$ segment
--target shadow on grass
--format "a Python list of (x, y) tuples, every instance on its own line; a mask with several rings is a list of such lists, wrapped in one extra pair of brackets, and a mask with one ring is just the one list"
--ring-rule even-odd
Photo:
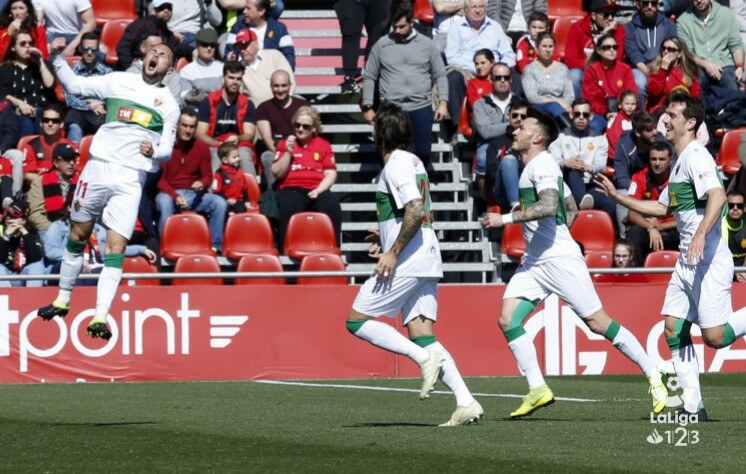
[(395, 422), (392, 423), (362, 423), (354, 425), (347, 425), (342, 428), (358, 428), (393, 427), (434, 427), (438, 425), (419, 423)]
[(55, 423), (49, 424), (52, 426), (89, 426), (98, 427), (119, 426), (142, 425), (154, 425), (159, 423), (151, 421), (141, 421), (139, 422), (111, 422), (107, 423), (101, 422), (92, 422), (70, 423)]

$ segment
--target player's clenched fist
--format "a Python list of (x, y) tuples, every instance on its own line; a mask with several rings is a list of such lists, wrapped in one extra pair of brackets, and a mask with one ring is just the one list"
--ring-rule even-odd
[(482, 224), (486, 228), (498, 228), (504, 226), (502, 214), (496, 213), (488, 213), (484, 216)]
[(62, 37), (58, 37), (53, 40), (50, 44), (50, 52), (54, 55), (59, 54), (64, 50), (66, 46), (66, 42), (65, 38)]
[(139, 150), (142, 155), (148, 158), (152, 158), (154, 153), (154, 148), (152, 142), (148, 141), (149, 140), (145, 140), (140, 143)]

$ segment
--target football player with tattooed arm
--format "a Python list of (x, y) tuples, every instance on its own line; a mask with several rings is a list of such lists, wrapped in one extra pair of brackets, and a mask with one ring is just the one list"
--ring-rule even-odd
[[(422, 373), (421, 399), (427, 399), (439, 377), (455, 395), (457, 407), (450, 420), (439, 426), (455, 426), (464, 425), (483, 419), (483, 408), (473, 397), (463, 380), (453, 359), (444, 346), (436, 340), (433, 329), (437, 316), (437, 283), (443, 277), (442, 262), (437, 238), (432, 225), (428, 176), (422, 161), (412, 153), (413, 135), (412, 125), (408, 115), (400, 106), (385, 101), (379, 108), (374, 119), (374, 139), (376, 147), (383, 158), (384, 167), (377, 180), (376, 200), (379, 231), (372, 230), (367, 240), (373, 241), (368, 254), (378, 261), (373, 274), (361, 287), (347, 319), (346, 327), (355, 336), (385, 350), (406, 356), (419, 365)], [(402, 314), (402, 323), (408, 330), (409, 338), (405, 337), (395, 327), (375, 319), (380, 316), (395, 318), (400, 310)]]
[(513, 133), (514, 140), (512, 150), (520, 155), (525, 167), (519, 179), (520, 211), (507, 214), (488, 213), (483, 220), (484, 227), (501, 227), (513, 223), (521, 223), (527, 247), (520, 265), (505, 291), (498, 323), (519, 366), (526, 376), (530, 391), (521, 406), (510, 414), (511, 419), (526, 417), (538, 409), (554, 403), (554, 395), (544, 381), (532, 339), (525, 331), (523, 323), (541, 301), (553, 293), (564, 300), (594, 333), (604, 336), (631, 361), (637, 364), (649, 379), (654, 412), (659, 413), (665, 406), (668, 396), (660, 374), (634, 335), (606, 314), (593, 285), (580, 249), (570, 234), (569, 228), (577, 215), (577, 209), (558, 165), (547, 149), (558, 136), (558, 130), (552, 118), (535, 110), (530, 110), (527, 117)]

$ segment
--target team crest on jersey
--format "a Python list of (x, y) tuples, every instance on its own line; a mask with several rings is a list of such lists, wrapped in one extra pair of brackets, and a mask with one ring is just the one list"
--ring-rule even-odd
[(164, 101), (162, 98), (158, 97), (154, 99), (154, 106), (157, 107), (163, 105)]
[(589, 151), (593, 151), (595, 149), (595, 145), (592, 143), (588, 143), (587, 147)]
[(76, 199), (73, 204), (73, 206), (76, 212), (78, 212), (79, 211), (81, 207), (81, 203), (79, 199)]
[(321, 158), (320, 154), (318, 152), (314, 152), (313, 157), (314, 161), (319, 161)]
[(624, 86), (624, 83), (622, 79), (619, 79), (617, 82), (617, 87), (621, 88), (622, 87)]
[(741, 239), (740, 244), (741, 248), (746, 248), (746, 239)]

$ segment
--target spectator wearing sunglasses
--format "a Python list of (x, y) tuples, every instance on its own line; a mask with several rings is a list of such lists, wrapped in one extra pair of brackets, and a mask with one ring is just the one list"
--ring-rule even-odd
[(24, 156), (23, 166), (24, 174), (24, 180), (28, 186), (41, 175), (54, 168), (54, 161), (53, 152), (56, 146), (61, 143), (76, 146), (73, 142), (63, 137), (63, 116), (61, 108), (57, 103), (52, 103), (44, 107), (40, 119), (42, 133), (38, 136), (29, 141), (25, 148), (21, 150)]
[(198, 107), (200, 102), (210, 93), (222, 87), (222, 78), (223, 62), (218, 59), (217, 48), (218, 36), (216, 30), (206, 28), (199, 31), (196, 36), (197, 53), (196, 58), (180, 71), (180, 86), (182, 99), (186, 104)]
[[(269, 17), (272, 7), (270, 0), (247, 0), (243, 10), (243, 13), (232, 27), (230, 33), (236, 36), (235, 42), (239, 43), (238, 35), (242, 30), (249, 29), (256, 34), (259, 50), (278, 50), (287, 61), (293, 72), (295, 68), (295, 50), (291, 36), (283, 23)], [(376, 8), (386, 8), (386, 5), (376, 5)], [(354, 57), (357, 58), (357, 52)]]
[(11, 37), (20, 31), (25, 30), (30, 33), (42, 56), (45, 61), (49, 61), (49, 55), (47, 49), (47, 34), (44, 26), (38, 23), (36, 11), (31, 0), (13, 0), (6, 3), (0, 14), (0, 58), (5, 58), (7, 52), (10, 46)]
[(650, 72), (648, 64), (654, 60), (665, 38), (675, 37), (677, 32), (675, 24), (660, 11), (662, 0), (638, 0), (635, 4), (637, 10), (629, 23), (625, 24), (625, 40), (624, 49), (628, 61), (632, 66), (636, 84), (639, 92), (639, 103), (644, 105), (647, 95), (647, 83)]
[(319, 136), (321, 125), (319, 114), (313, 107), (306, 106), (299, 108), (293, 117), (294, 133), (277, 145), (277, 153), (271, 169), (276, 179), (276, 197), (279, 210), (279, 228), (278, 245), (281, 252), (283, 251), (285, 234), (291, 217), (296, 213), (307, 211), (322, 212), (329, 215), (333, 223), (338, 245), (341, 229), (342, 214), (339, 199), (330, 189), (336, 181), (337, 174), (334, 156), (330, 143)]
[[(106, 115), (106, 110), (104, 101), (98, 99), (85, 97), (65, 92), (65, 100), (68, 107), (68, 111), (65, 117), (65, 124), (67, 131), (67, 138), (78, 145), (83, 136), (94, 134), (105, 121)], [(99, 76), (112, 72), (111, 68), (99, 60), (99, 39), (96, 33), (90, 32), (83, 35), (80, 47), (81, 59), (72, 65), (72, 71), (77, 75), (82, 77)]]
[[(743, 193), (737, 190), (731, 190), (726, 195), (728, 211), (725, 219), (722, 220), (722, 231), (723, 237), (728, 243), (729, 248), (733, 256), (734, 266), (742, 266), (746, 265), (746, 228), (744, 216), (745, 197)], [(746, 281), (746, 273), (736, 273), (733, 280), (742, 282)]]
[(570, 29), (565, 49), (564, 62), (570, 70), (570, 75), (573, 85), (575, 98), (581, 97), (581, 88), (584, 72), (589, 56), (594, 52), (596, 44), (600, 37), (609, 34), (615, 36), (619, 49), (618, 54), (620, 59), (624, 57), (625, 29), (617, 25), (613, 15), (621, 8), (612, 0), (590, 0), (590, 13), (574, 24)]

